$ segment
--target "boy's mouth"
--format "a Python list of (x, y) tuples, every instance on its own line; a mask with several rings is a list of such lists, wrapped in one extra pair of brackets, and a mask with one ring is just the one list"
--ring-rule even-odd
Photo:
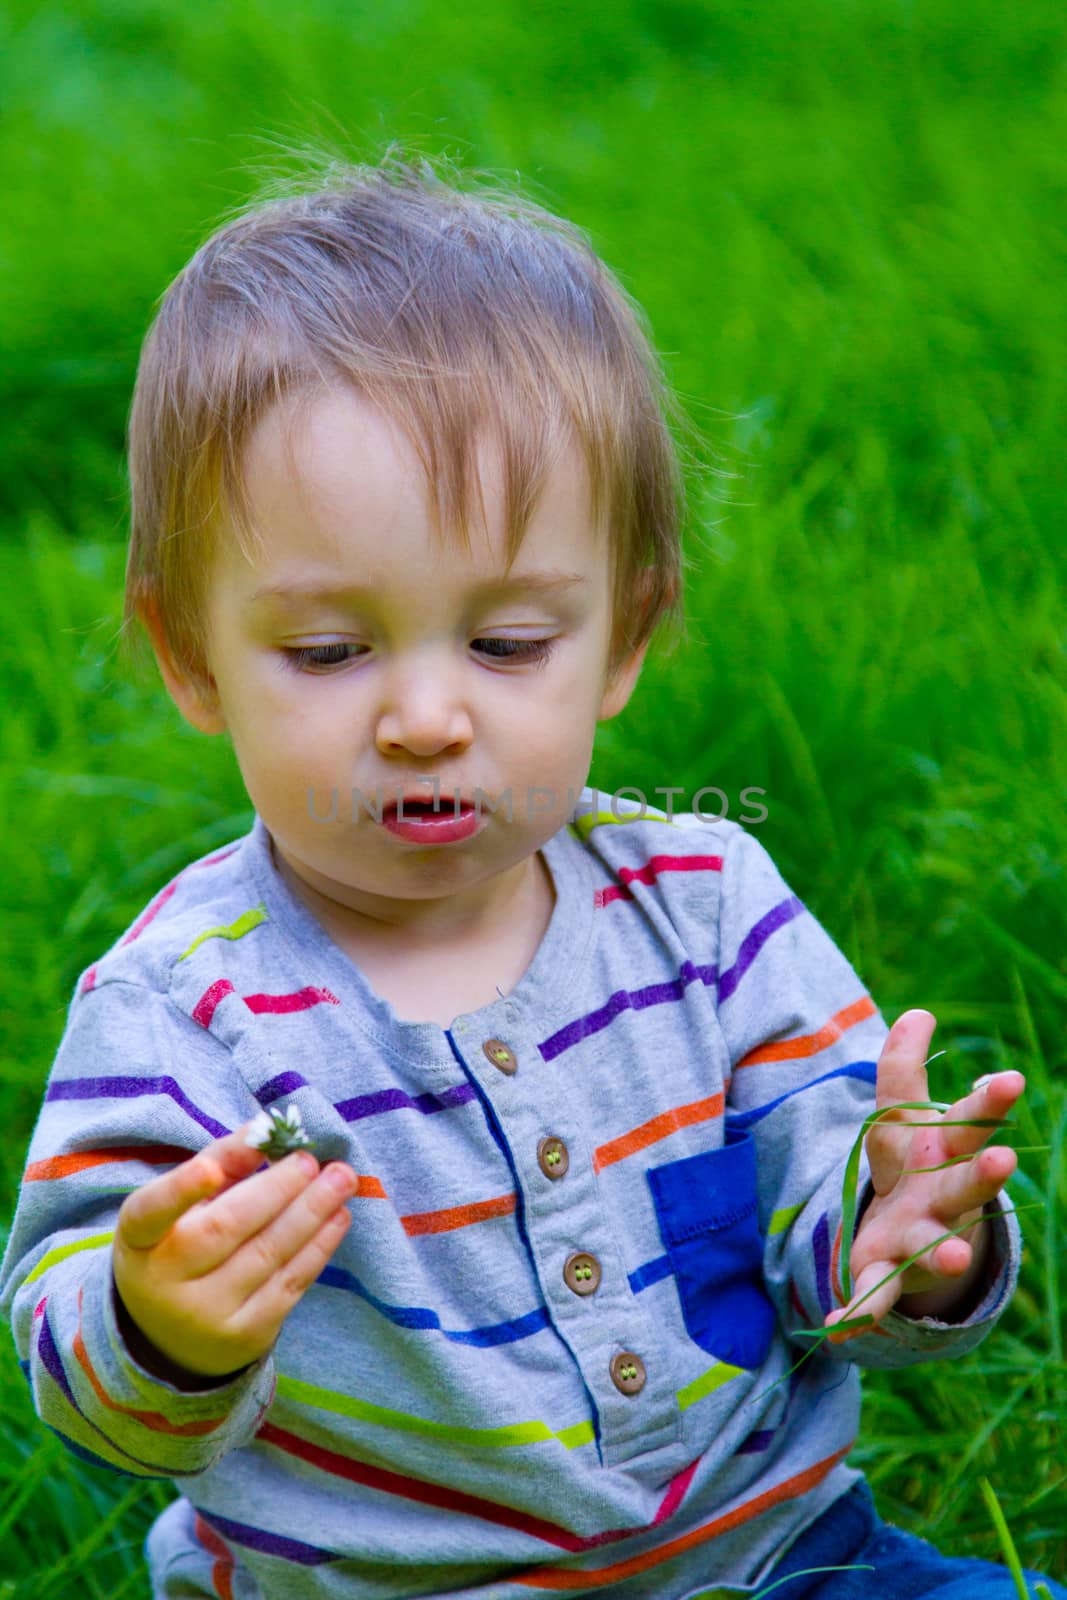
[(457, 811), (454, 798), (450, 797), (435, 805), (433, 801), (413, 798), (403, 800), (403, 815), (400, 814), (400, 802), (395, 802), (382, 808), (382, 825), (387, 832), (410, 843), (421, 845), (453, 844), (472, 837), (485, 826), (485, 819), (473, 803), (461, 800)]
[[(432, 799), (409, 797), (403, 799), (403, 811), (405, 817), (462, 815), (474, 809), (473, 802), (461, 797), (458, 808), (454, 796), (444, 797), (436, 804)], [(400, 801), (395, 801), (383, 806), (383, 816), (397, 816), (400, 806)]]

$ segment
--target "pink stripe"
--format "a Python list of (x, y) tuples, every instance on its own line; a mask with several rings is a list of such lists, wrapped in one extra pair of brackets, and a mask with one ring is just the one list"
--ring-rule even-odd
[(82, 981), (79, 992), (83, 994), (88, 992), (94, 988), (97, 970), (97, 964), (94, 963), (87, 971)]
[(159, 895), (153, 900), (133, 926), (122, 942), (123, 947), (136, 939), (144, 929), (155, 917), (161, 908), (174, 893), (178, 885), (180, 875), (161, 891)]
[(191, 1014), (193, 1019), (205, 1028), (209, 1028), (216, 1007), (226, 996), (234, 992), (232, 983), (225, 979), (219, 979), (208, 988), (198, 1001)]
[(274, 995), (261, 993), (244, 996), (244, 1002), (253, 1013), (282, 1014), (302, 1011), (320, 1003), (340, 1004), (339, 1000), (328, 989), (309, 986), (297, 991)]

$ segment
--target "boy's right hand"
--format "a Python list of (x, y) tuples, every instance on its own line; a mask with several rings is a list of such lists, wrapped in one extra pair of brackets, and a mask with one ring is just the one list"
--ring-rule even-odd
[(243, 1143), (251, 1122), (128, 1195), (121, 1207), (112, 1251), (115, 1286), (134, 1323), (164, 1356), (191, 1373), (218, 1378), (259, 1359), (271, 1348), (287, 1315), (322, 1271), (352, 1220), (346, 1203), (357, 1190), (357, 1176), (347, 1164), (333, 1161), (323, 1169), (309, 1151), (296, 1151), (262, 1172), (263, 1153)]

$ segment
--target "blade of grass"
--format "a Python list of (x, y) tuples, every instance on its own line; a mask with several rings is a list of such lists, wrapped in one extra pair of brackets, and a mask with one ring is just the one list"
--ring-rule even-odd
[(1011, 1572), (1020, 1600), (1030, 1600), (1020, 1560), (1001, 1507), (994, 1491), (988, 1479), (982, 1476), (978, 1482), (998, 1534), (1008, 1567)]

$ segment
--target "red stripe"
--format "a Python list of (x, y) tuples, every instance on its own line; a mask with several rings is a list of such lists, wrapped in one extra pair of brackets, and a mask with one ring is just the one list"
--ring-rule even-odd
[(635, 882), (651, 886), (660, 874), (669, 871), (721, 871), (723, 862), (721, 856), (678, 856), (656, 855), (649, 858), (645, 865), (636, 869), (621, 866), (617, 874), (622, 883), (607, 886), (596, 891), (594, 901), (598, 908), (618, 899), (634, 899), (633, 893), (626, 885)]
[(371, 1466), (316, 1445), (267, 1421), (257, 1429), (257, 1437), (327, 1472), (381, 1492), (479, 1518), (535, 1537), (568, 1551), (579, 1552), (645, 1532), (673, 1514), (683, 1497), (699, 1462), (691, 1463), (671, 1481), (652, 1524), (613, 1531), (583, 1539), (561, 1526), (467, 1493)]

